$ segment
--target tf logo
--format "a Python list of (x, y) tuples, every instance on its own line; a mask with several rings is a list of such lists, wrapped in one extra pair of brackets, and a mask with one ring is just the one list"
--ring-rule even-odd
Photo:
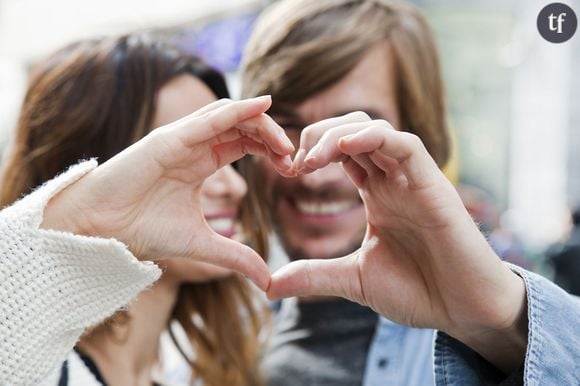
[(540, 12), (537, 19), (537, 27), (540, 34), (547, 41), (554, 43), (562, 43), (570, 39), (576, 31), (577, 27), (577, 18), (575, 13), (568, 5), (561, 3), (552, 3), (545, 6)]

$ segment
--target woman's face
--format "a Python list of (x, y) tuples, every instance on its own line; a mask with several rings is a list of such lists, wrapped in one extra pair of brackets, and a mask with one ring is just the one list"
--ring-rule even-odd
[[(228, 165), (220, 169), (204, 181), (201, 191), (201, 204), (206, 219), (210, 227), (219, 234), (229, 238), (235, 237), (237, 230), (236, 220), (240, 203), (247, 191), (246, 183), (233, 167)], [(183, 75), (173, 79), (161, 88), (157, 97), (156, 112), (153, 122), (153, 127), (157, 127), (167, 124), (185, 116), (216, 100), (215, 95), (203, 82), (191, 75)], [(160, 261), (160, 265), (165, 269), (163, 278), (179, 284), (186, 282), (202, 282), (230, 275), (231, 271), (208, 264), (192, 261), (185, 259), (174, 258)]]

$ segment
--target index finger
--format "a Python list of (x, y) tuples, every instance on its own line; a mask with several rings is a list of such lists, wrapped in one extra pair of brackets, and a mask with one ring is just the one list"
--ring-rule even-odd
[(372, 161), (380, 168), (388, 172), (389, 166), (383, 164), (377, 156), (379, 154), (397, 163), (412, 187), (417, 189), (433, 184), (443, 175), (435, 162), (426, 149), (420, 138), (413, 134), (394, 130), (387, 130), (383, 127), (372, 126), (360, 132), (340, 138), (339, 145), (340, 150), (346, 154), (352, 156), (363, 153), (370, 153)]
[(365, 113), (360, 111), (356, 111), (342, 116), (325, 119), (305, 127), (302, 131), (300, 138), (300, 149), (304, 149), (307, 153), (329, 129), (351, 123), (359, 123), (369, 121), (372, 119)]
[[(200, 115), (194, 113), (173, 124), (182, 125), (186, 127), (184, 138), (185, 144), (189, 146), (214, 138), (227, 131), (236, 125), (248, 119), (263, 113), (271, 106), (271, 97), (268, 95), (249, 99), (231, 102), (230, 103), (224, 102), (218, 103), (219, 107), (210, 110)], [(187, 123), (198, 123), (191, 125)]]
[(305, 167), (304, 162), (304, 158), (310, 151), (321, 139), (325, 133), (335, 127), (350, 124), (366, 122), (372, 120), (365, 112), (357, 111), (338, 117), (328, 118), (308, 126), (302, 130), (300, 138), (300, 144), (293, 165), (293, 169), (297, 171), (304, 171)]

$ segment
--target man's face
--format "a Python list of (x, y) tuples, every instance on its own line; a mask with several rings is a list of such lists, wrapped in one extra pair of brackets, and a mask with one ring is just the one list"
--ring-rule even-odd
[[(330, 258), (342, 256), (356, 250), (361, 244), (366, 228), (365, 210), (357, 190), (339, 164), (332, 164), (313, 173), (295, 178), (285, 178), (279, 175), (268, 162), (264, 160), (262, 166), (264, 170), (267, 193), (269, 195), (275, 228), (289, 257), (293, 260), (305, 258)], [(395, 128), (399, 127), (394, 70), (390, 45), (385, 41), (372, 47), (354, 69), (343, 78), (323, 91), (295, 105), (273, 106), (272, 115), (298, 147), (301, 130), (308, 125), (327, 118), (338, 116), (357, 110), (365, 111), (373, 118), (387, 119)]]

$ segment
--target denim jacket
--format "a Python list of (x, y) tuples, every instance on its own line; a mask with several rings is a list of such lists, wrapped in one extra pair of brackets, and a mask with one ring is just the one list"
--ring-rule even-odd
[[(580, 385), (580, 300), (564, 291), (554, 284), (541, 276), (527, 271), (511, 264), (510, 268), (524, 279), (527, 291), (529, 329), (528, 343), (523, 372), (523, 384), (530, 386), (565, 385)], [(435, 374), (437, 385), (482, 385), (494, 378), (493, 370), (478, 356), (461, 343), (439, 331), (435, 346)]]
[(386, 385), (409, 386), (415, 386), (434, 385), (433, 351), (434, 343), (434, 329), (418, 329), (401, 326), (381, 317), (368, 353), (363, 381), (363, 386), (382, 386)]
[[(435, 336), (433, 330), (413, 329), (397, 325), (385, 319), (381, 318), (368, 354), (363, 386), (395, 385), (408, 386), (439, 385), (454, 386), (498, 384), (504, 376), (478, 355), (460, 342), (442, 332), (438, 331)], [(524, 361), (523, 376), (519, 383), (531, 386), (560, 385), (580, 385), (580, 300), (568, 294), (545, 278), (510, 264), (510, 268), (524, 279), (527, 291), (529, 328), (527, 353)]]

